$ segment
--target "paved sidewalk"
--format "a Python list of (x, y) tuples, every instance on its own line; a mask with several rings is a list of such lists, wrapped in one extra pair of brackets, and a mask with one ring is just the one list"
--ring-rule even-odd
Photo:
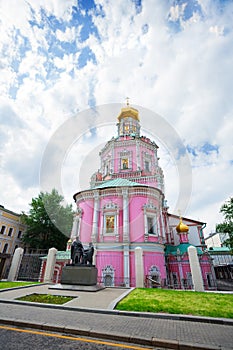
[[(50, 331), (55, 331), (72, 334), (143, 344), (147, 346), (187, 350), (221, 349), (228, 350), (233, 349), (233, 320), (223, 319), (211, 319), (200, 317), (177, 315), (157, 314), (115, 311), (111, 309), (119, 299), (125, 295), (129, 290), (113, 288), (107, 288), (97, 292), (81, 292), (61, 291), (48, 289), (48, 285), (37, 286), (6, 291), (0, 291), (0, 323), (40, 329)], [(22, 302), (14, 300), (16, 297), (32, 293), (47, 293), (59, 295), (72, 295), (77, 297), (70, 302), (60, 306)]]

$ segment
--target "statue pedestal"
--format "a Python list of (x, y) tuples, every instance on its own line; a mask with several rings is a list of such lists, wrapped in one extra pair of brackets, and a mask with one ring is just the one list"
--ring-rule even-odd
[(96, 292), (105, 288), (106, 287), (97, 284), (97, 269), (95, 266), (83, 265), (65, 265), (62, 270), (61, 283), (53, 285), (54, 286), (49, 286), (49, 289), (63, 290), (78, 291), (92, 292)]
[(79, 265), (75, 266), (69, 265), (68, 266), (64, 266), (62, 270), (61, 283), (62, 284), (77, 285), (92, 286), (97, 284), (97, 268), (93, 266), (83, 265), (85, 266)]

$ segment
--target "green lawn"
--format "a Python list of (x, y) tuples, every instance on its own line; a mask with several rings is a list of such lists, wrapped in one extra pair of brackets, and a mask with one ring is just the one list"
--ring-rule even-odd
[(37, 284), (40, 282), (12, 282), (4, 281), (0, 281), (0, 289), (11, 288), (19, 287), (24, 286), (35, 284)]
[(46, 294), (39, 294), (33, 293), (35, 294), (28, 295), (18, 298), (17, 299), (17, 300), (33, 302), (41, 303), (56, 304), (62, 305), (62, 304), (66, 303), (71, 300), (75, 298), (73, 297), (65, 296), (61, 296)]
[(161, 313), (180, 314), (195, 315), (211, 317), (233, 318), (233, 294), (214, 293), (186, 291), (180, 291), (157, 289), (150, 289), (138, 288), (133, 291), (121, 301), (117, 304), (116, 309), (121, 310), (145, 312)]

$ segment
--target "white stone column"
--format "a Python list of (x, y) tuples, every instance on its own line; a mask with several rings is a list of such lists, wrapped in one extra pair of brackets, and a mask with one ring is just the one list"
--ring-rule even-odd
[(204, 291), (203, 280), (200, 265), (198, 257), (196, 248), (193, 246), (191, 246), (188, 248), (188, 252), (190, 265), (192, 277), (194, 288), (195, 291), (203, 292)]
[(56, 260), (56, 256), (57, 250), (56, 248), (50, 248), (48, 254), (47, 259), (45, 272), (44, 277), (44, 282), (49, 283), (51, 283), (53, 279), (54, 269)]
[(146, 243), (148, 240), (148, 229), (147, 214), (145, 207), (144, 210), (144, 239)]
[(95, 248), (94, 247), (93, 261), (93, 265), (96, 265), (97, 249)]
[(92, 242), (97, 242), (98, 232), (98, 219), (99, 201), (99, 195), (98, 191), (94, 191), (94, 210), (93, 215), (92, 238)]
[(141, 162), (140, 153), (140, 149), (138, 141), (136, 139), (136, 158), (137, 166), (137, 170), (141, 170)]
[(124, 273), (125, 287), (129, 287), (130, 285), (130, 276), (129, 259), (129, 245), (125, 246), (124, 247)]
[(8, 281), (16, 281), (18, 276), (19, 270), (23, 255), (24, 249), (19, 247), (19, 248), (16, 249), (14, 253), (10, 269), (8, 276)]
[(135, 250), (135, 269), (136, 287), (139, 288), (143, 288), (144, 286), (144, 272), (143, 255), (143, 251), (141, 247), (136, 247)]
[(71, 234), (71, 239), (74, 240), (78, 235), (78, 230), (79, 218), (77, 214), (76, 213), (73, 220), (73, 224)]
[(129, 242), (129, 211), (128, 194), (128, 190), (127, 188), (123, 188), (122, 190), (123, 198), (123, 241), (125, 242)]

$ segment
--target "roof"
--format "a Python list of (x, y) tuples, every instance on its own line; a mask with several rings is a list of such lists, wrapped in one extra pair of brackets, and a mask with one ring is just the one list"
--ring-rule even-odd
[(209, 247), (208, 249), (209, 253), (213, 253), (220, 252), (220, 253), (227, 252), (230, 254), (231, 252), (230, 248), (223, 246), (225, 247)]
[[(188, 248), (194, 245), (192, 245), (188, 243), (182, 243), (176, 246), (170, 245), (166, 245), (165, 252), (166, 255), (177, 255), (177, 249), (179, 249), (180, 253), (180, 255), (182, 255), (188, 252)], [(196, 247), (198, 255), (202, 255), (203, 253), (203, 252), (200, 248)]]
[(115, 187), (134, 187), (138, 186), (149, 187), (146, 185), (131, 181), (127, 179), (119, 178), (115, 178), (117, 179), (111, 180), (105, 181), (105, 182), (92, 188), (91, 189), (91, 190), (96, 189), (106, 188)]
[(0, 210), (1, 210), (7, 213), (20, 217), (22, 215), (18, 213), (17, 213), (5, 208), (3, 205), (0, 205)]
[[(192, 226), (191, 222), (192, 223), (199, 224), (204, 225), (202, 224), (207, 224), (205, 222), (194, 219), (192, 219), (185, 217), (182, 216), (182, 220), (190, 222), (190, 224), (188, 223), (189, 226)], [(180, 219), (180, 216), (172, 213), (168, 213), (168, 217), (169, 216), (176, 219)]]
[[(56, 260), (67, 260), (71, 259), (71, 255), (70, 251), (57, 251), (56, 256)], [(41, 258), (41, 259), (46, 260), (47, 260), (48, 255), (46, 255)]]

